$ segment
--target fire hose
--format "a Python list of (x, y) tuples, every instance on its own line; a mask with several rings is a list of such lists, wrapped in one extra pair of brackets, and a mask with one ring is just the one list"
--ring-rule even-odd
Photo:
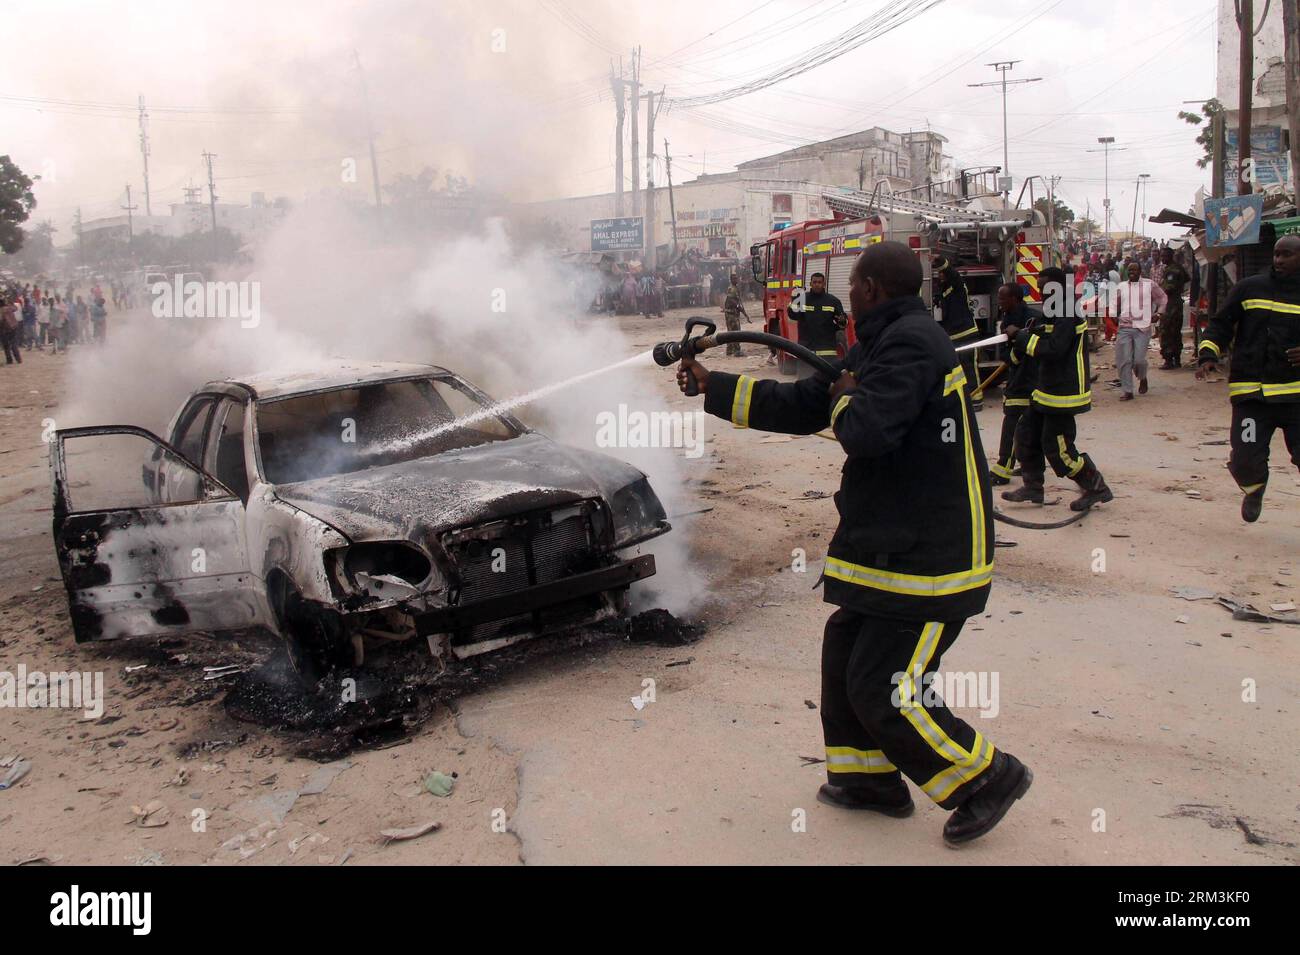
[[(652, 352), (654, 361), (661, 366), (666, 367), (717, 346), (735, 343), (755, 344), (782, 350), (811, 366), (820, 378), (830, 384), (839, 373), (833, 364), (806, 347), (778, 335), (764, 332), (742, 331), (729, 331), (717, 332), (715, 323), (700, 317), (687, 318), (685, 333), (680, 342), (668, 341), (655, 345)], [(993, 513), (994, 519), (1013, 526), (1029, 529), (1058, 529), (1068, 526), (1088, 515), (1086, 509), (1060, 521), (1045, 523), (1027, 521), (1004, 514), (995, 507)], [(957, 351), (966, 351), (1007, 341), (1006, 336), (998, 335), (961, 347)], [(689, 396), (699, 395), (698, 383), (693, 375), (688, 375), (685, 393)], [(696, 327), (704, 328), (704, 334), (690, 337)]]

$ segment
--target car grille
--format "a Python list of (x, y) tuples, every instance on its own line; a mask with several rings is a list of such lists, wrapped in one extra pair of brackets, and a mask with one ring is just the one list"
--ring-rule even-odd
[[(599, 502), (584, 501), (577, 504), (531, 512), (445, 534), (442, 543), (451, 558), (459, 583), (454, 603), (465, 604), (501, 597), (533, 585), (549, 583), (599, 567), (606, 542), (602, 541), (603, 514)], [(582, 617), (593, 598), (582, 599), (582, 607), (547, 608), (477, 625), (453, 635), (453, 642), (462, 645), (556, 625), (558, 620)]]

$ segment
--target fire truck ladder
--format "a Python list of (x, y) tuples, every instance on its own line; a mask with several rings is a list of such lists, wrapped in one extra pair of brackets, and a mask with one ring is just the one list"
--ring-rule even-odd
[(822, 193), (822, 198), (833, 211), (852, 218), (861, 218), (879, 213), (911, 215), (944, 229), (1016, 227), (1026, 224), (1027, 217), (1011, 219), (998, 219), (999, 212), (974, 209), (965, 209), (958, 206), (931, 202), (881, 191), (878, 185), (872, 193), (854, 191)]

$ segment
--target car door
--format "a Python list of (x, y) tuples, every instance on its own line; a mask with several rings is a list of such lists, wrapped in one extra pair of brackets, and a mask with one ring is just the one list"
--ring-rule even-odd
[[(54, 496), (53, 536), (77, 641), (137, 636), (240, 629), (266, 623), (257, 589), (260, 581), (250, 572), (246, 545), (244, 504), (236, 494), (148, 430), (130, 426), (106, 426), (59, 430), (50, 446)], [(153, 488), (141, 486), (138, 475), (152, 459), (168, 477), (167, 496), (161, 500)], [(188, 499), (180, 492), (192, 489)]]

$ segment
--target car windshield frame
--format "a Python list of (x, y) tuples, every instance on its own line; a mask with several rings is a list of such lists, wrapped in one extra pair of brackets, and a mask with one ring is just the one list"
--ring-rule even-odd
[[(348, 471), (335, 471), (290, 481), (275, 482), (270, 480), (262, 457), (261, 412), (265, 407), (286, 401), (336, 392), (421, 381), (447, 385), (470, 399), (485, 411), (496, 403), (491, 397), (463, 378), (451, 372), (438, 372), (394, 376), (307, 389), (270, 397), (255, 398), (251, 403), (252, 446), (254, 462), (259, 482), (272, 486), (289, 484), (347, 474), (360, 474), (377, 467), (414, 461), (462, 449), (453, 448), (438, 452), (413, 454), (404, 461), (393, 461)], [(507, 411), (497, 410), (490, 417), (513, 433), (500, 441), (512, 441), (533, 431)], [(481, 445), (469, 445), (465, 447), (476, 447)]]

